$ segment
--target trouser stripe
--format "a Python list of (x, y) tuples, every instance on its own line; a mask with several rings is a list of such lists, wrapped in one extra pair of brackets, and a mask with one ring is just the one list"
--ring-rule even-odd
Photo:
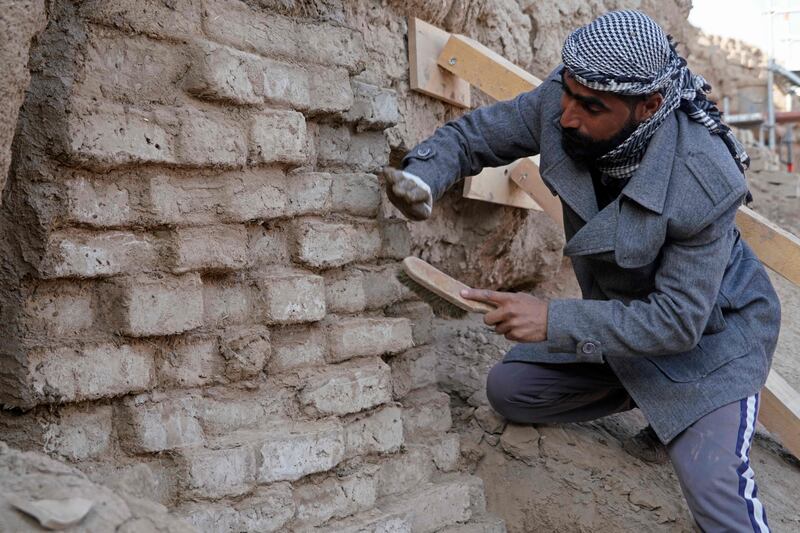
[(737, 441), (736, 451), (741, 463), (737, 470), (739, 478), (739, 495), (745, 500), (751, 524), (755, 533), (769, 532), (766, 516), (763, 506), (757, 496), (757, 488), (754, 477), (754, 473), (750, 465), (749, 454), (755, 431), (756, 416), (758, 409), (758, 394), (741, 400), (741, 421)]

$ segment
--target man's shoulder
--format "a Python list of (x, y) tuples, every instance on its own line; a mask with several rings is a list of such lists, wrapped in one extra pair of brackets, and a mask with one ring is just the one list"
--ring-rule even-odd
[(679, 120), (679, 133), (669, 190), (667, 204), (670, 218), (677, 221), (684, 231), (690, 232), (713, 220), (735, 204), (740, 203), (747, 190), (745, 179), (721, 137), (711, 133), (701, 124), (695, 122), (684, 115)]

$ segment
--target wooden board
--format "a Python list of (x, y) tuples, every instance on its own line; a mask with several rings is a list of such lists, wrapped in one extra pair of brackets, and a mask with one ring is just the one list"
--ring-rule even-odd
[(560, 199), (552, 194), (548, 187), (543, 182), (539, 173), (538, 156), (535, 157), (522, 159), (517, 162), (509, 176), (511, 180), (515, 182), (519, 188), (523, 190), (535, 200), (538, 206), (563, 228), (563, 213)]
[(537, 210), (541, 211), (542, 209), (533, 198), (515, 184), (510, 178), (510, 174), (513, 169), (521, 160), (503, 167), (487, 168), (476, 176), (465, 178), (463, 197), (507, 205), (520, 208)]
[(745, 206), (739, 208), (736, 219), (737, 224), (746, 242), (756, 253), (762, 262), (776, 272), (800, 287), (800, 238), (777, 226), (762, 216)]
[(469, 83), (438, 67), (436, 61), (442, 49), (450, 37), (450, 33), (418, 19), (411, 17), (408, 22), (408, 38), (410, 81), (411, 89), (435, 98), (443, 100), (453, 105), (464, 108), (471, 107), (470, 93), (471, 89)]
[(769, 375), (765, 386), (761, 393), (759, 420), (770, 432), (778, 436), (786, 449), (796, 457), (800, 458), (800, 395), (780, 375), (773, 371)]
[(541, 80), (478, 42), (461, 35), (451, 35), (437, 59), (438, 65), (481, 90), (488, 95), (498, 100), (503, 100), (512, 98), (523, 92), (529, 91), (541, 84)]

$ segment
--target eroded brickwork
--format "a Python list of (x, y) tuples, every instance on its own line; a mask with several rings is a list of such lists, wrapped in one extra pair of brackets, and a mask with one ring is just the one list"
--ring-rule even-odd
[(407, 224), (384, 206), (376, 170), (389, 162), (390, 144), (385, 131), (400, 120), (397, 92), (364, 72), (370, 54), (362, 32), (333, 19), (305, 18), (237, 1), (60, 1), (50, 5), (49, 24), (31, 55), (32, 80), (15, 143), (16, 159), (2, 212), (2, 302), (0, 400), (8, 409), (0, 417), (3, 439), (20, 448), (42, 450), (72, 463), (98, 481), (135, 490), (170, 507), (202, 531), (272, 531), (321, 529), (341, 531), (433, 531), (463, 523), (487, 524), (480, 479), (457, 473), (460, 440), (452, 432), (448, 396), (436, 389), (436, 361), (428, 342), (431, 311), (396, 280), (397, 260), (411, 253)]

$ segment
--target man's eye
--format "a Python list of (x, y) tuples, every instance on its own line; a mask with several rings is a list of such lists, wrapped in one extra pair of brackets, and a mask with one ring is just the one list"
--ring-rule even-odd
[(597, 106), (592, 104), (588, 104), (584, 103), (582, 107), (588, 112), (591, 114), (597, 114), (602, 110)]

